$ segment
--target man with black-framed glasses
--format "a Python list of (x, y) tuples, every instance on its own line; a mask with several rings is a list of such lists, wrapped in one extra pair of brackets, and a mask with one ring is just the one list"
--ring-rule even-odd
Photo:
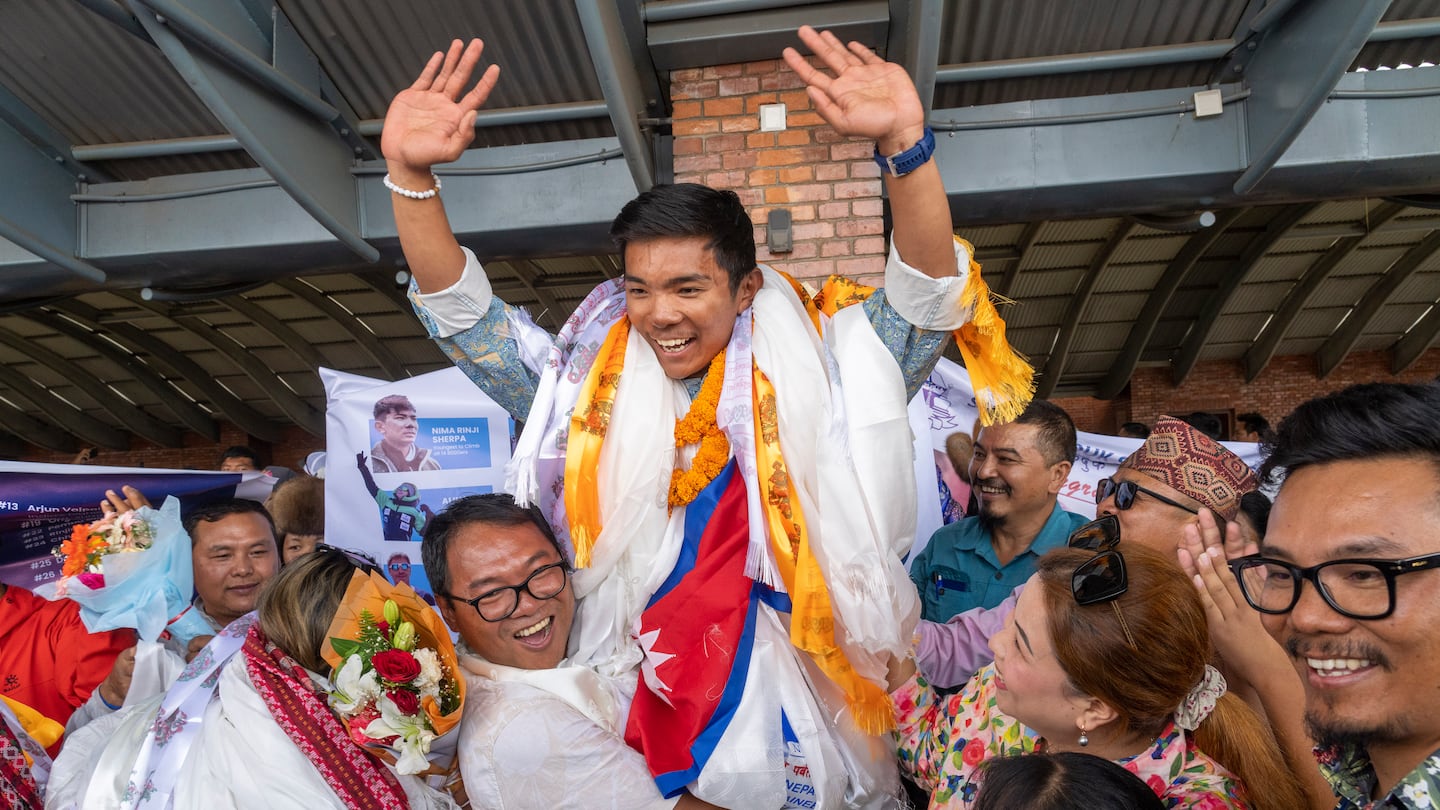
[(1354, 387), (1304, 404), (1282, 422), (1266, 469), (1287, 469), (1260, 553), (1231, 562), (1245, 599), (1261, 613), (1265, 629), (1284, 647), (1305, 684), (1305, 725), (1317, 741), (1316, 756), (1337, 797), (1337, 809), (1433, 807), (1440, 794), (1440, 588), (1440, 440), (1440, 385), (1369, 384)]
[(508, 493), (467, 496), (451, 503), (427, 525), (420, 552), (443, 618), (461, 637), (458, 660), (467, 683), (467, 701), (459, 742), (459, 762), (472, 806), (503, 809), (605, 806), (644, 808), (703, 808), (711, 806), (686, 794), (668, 799), (660, 795), (641, 754), (625, 743), (626, 715), (636, 687), (635, 674), (599, 673), (566, 660), (567, 647), (577, 608), (569, 563), (538, 507), (519, 507)]

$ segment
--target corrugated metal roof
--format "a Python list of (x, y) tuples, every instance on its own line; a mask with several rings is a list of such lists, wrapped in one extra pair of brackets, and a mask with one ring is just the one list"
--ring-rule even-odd
[[(940, 64), (955, 64), (1116, 50), (1230, 38), (1246, 6), (1246, 0), (1221, 0), (1199, 3), (1182, 0), (1101, 0), (1089, 3), (1057, 3), (1050, 0), (1016, 0), (999, 4), (980, 0), (953, 0), (947, 2), (942, 25)], [(1197, 85), (1207, 82), (1212, 65), (1201, 63), (1122, 71), (1110, 71), (965, 84), (936, 86), (936, 109), (1032, 99), (1094, 95)]]
[[(603, 99), (574, 3), (563, 0), (492, 0), (480, 3), (457, 0), (429, 0), (423, 3), (397, 4), (388, 0), (282, 0), (279, 4), (361, 119), (382, 119), (393, 95), (413, 81), (433, 52), (445, 49), (453, 39), (483, 38), (487, 46), (481, 63), (501, 65), (501, 77), (485, 108), (494, 109)], [(607, 117), (587, 120), (516, 127), (483, 128), (477, 132), (476, 147), (605, 137), (614, 134)]]

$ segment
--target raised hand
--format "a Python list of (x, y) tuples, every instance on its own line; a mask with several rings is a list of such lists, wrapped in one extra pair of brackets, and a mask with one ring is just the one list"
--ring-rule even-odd
[(499, 67), (493, 64), (485, 70), (475, 87), (462, 95), (483, 52), (483, 41), (474, 38), (467, 46), (458, 39), (452, 42), (447, 52), (433, 54), (415, 82), (394, 97), (385, 117), (381, 140), (382, 153), (392, 165), (392, 175), (397, 168), (426, 173), (434, 164), (455, 161), (473, 140), (476, 114), (498, 81)]
[(119, 494), (114, 490), (106, 490), (105, 497), (99, 502), (102, 513), (107, 516), (137, 510), (142, 507), (153, 506), (144, 495), (135, 487), (128, 485), (123, 485)]
[(909, 148), (923, 137), (925, 123), (923, 106), (911, 79), (901, 66), (886, 62), (860, 43), (852, 42), (847, 46), (829, 32), (817, 32), (809, 26), (802, 26), (798, 32), (801, 40), (834, 73), (833, 77), (813, 67), (793, 48), (785, 48), (783, 59), (807, 85), (807, 91), (819, 115), (842, 135), (875, 139), (880, 153), (888, 155)]

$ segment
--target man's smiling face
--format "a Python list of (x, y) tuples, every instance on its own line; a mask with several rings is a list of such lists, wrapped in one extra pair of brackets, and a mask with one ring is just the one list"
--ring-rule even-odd
[(652, 347), (666, 375), (673, 379), (684, 379), (701, 374), (728, 343), (738, 314), (749, 307), (763, 280), (758, 270), (752, 270), (733, 292), (727, 272), (718, 265), (705, 237), (664, 237), (631, 242), (625, 249), (625, 284), (627, 311), (633, 329)]

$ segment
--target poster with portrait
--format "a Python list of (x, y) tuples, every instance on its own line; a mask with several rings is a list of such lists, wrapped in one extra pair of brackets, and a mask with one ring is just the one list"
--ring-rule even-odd
[(182, 514), (217, 500), (238, 497), (264, 502), (268, 497), (276, 480), (263, 471), (214, 472), (0, 461), (0, 582), (30, 589), (58, 578), (62, 563), (51, 552), (70, 536), (73, 526), (101, 519), (99, 503), (107, 489), (119, 491), (125, 484), (137, 488), (157, 507), (172, 495), (180, 499)]
[(512, 446), (513, 423), (508, 414), (455, 367), (395, 382), (389, 382), (323, 368), (319, 371), (327, 393), (325, 517), (326, 543), (365, 552), (376, 559), (392, 581), (407, 582), (428, 600), (434, 599), (420, 556), (420, 541), (426, 524), (450, 503), (465, 496), (503, 490), (504, 471)]
[[(932, 533), (947, 521), (944, 516), (950, 511), (954, 474), (945, 451), (946, 438), (955, 431), (970, 432), (977, 426), (978, 413), (968, 372), (955, 362), (942, 358), (911, 404), (911, 423), (917, 437), (928, 437), (929, 470), (925, 470), (926, 450), (917, 444), (917, 483), (922, 501), (933, 500), (939, 505), (934, 511), (921, 510), (911, 559), (922, 549)], [(1063, 509), (1090, 517), (1096, 514), (1095, 494), (1098, 481), (1112, 475), (1121, 462), (1143, 444), (1143, 440), (1078, 431), (1077, 436), (1077, 454), (1067, 482), (1057, 499)], [(1262, 460), (1259, 445), (1254, 442), (1221, 442), (1257, 471)]]

